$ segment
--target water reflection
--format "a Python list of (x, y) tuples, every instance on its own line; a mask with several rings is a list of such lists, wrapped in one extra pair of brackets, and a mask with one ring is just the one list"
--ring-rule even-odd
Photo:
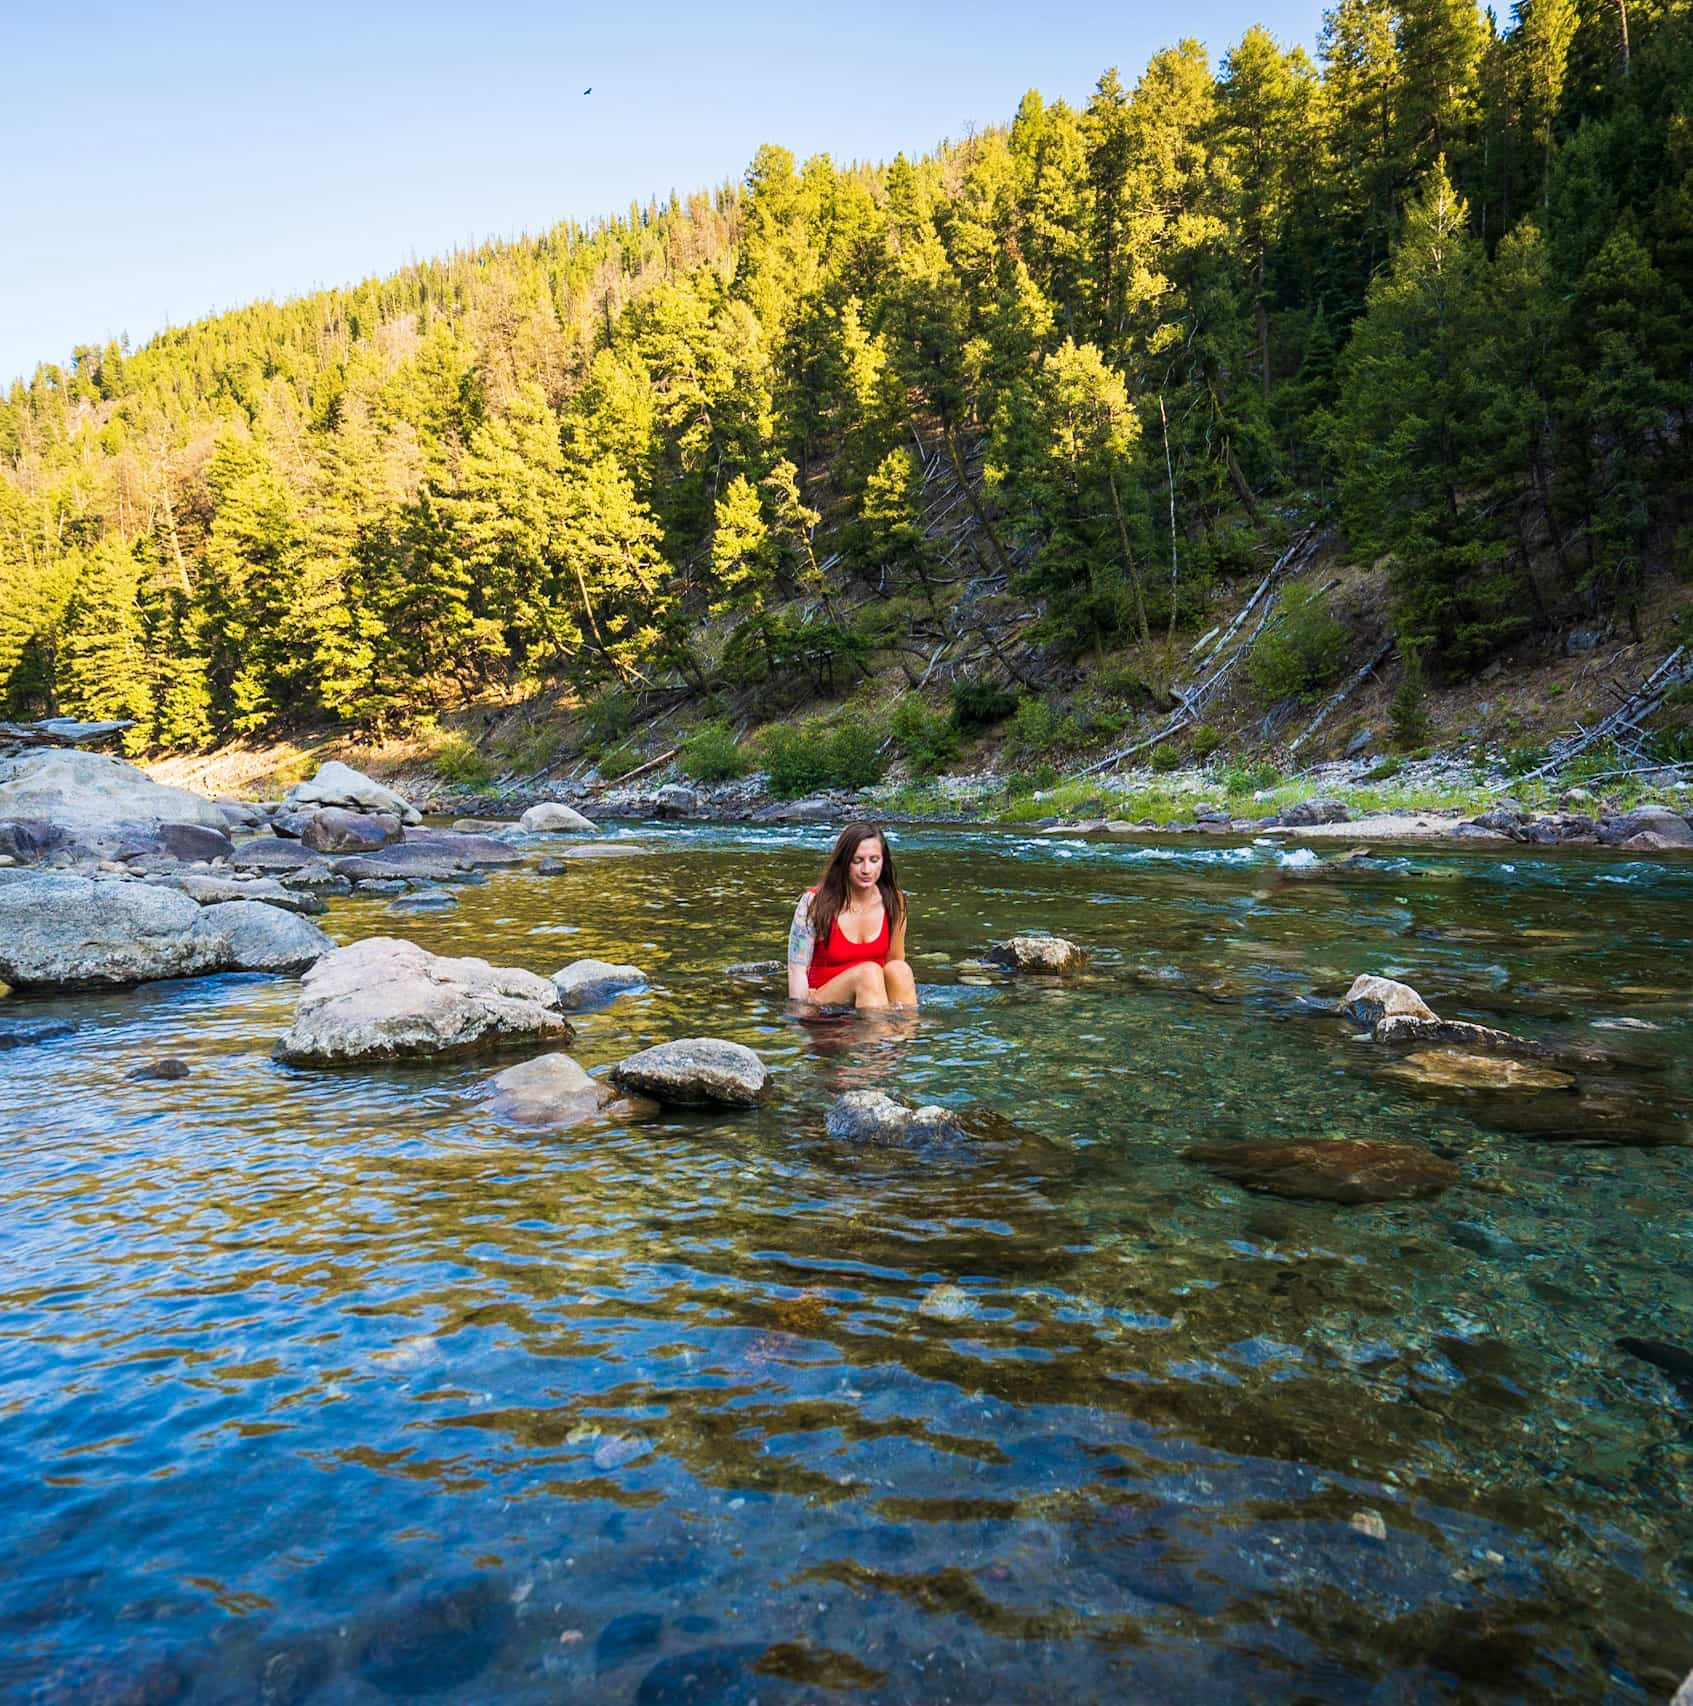
[[(642, 966), (649, 988), (581, 1019), (575, 1054), (593, 1071), (665, 1037), (711, 1032), (758, 1048), (776, 1073), (766, 1108), (554, 1129), (505, 1126), (477, 1092), (492, 1066), (302, 1074), (268, 1060), (293, 1006), (287, 982), (232, 978), (31, 1004), (76, 1020), (74, 1036), (8, 1056), (0, 1485), (12, 1541), (0, 1570), (0, 1691), (27, 1699), (569, 1698), (615, 1701), (1015, 1698), (1313, 1701), (1661, 1700), (1693, 1661), (1689, 1399), (1666, 1369), (1617, 1349), (1621, 1339), (1692, 1345), (1688, 1134), (1693, 871), (1575, 859), (1421, 855), (1301, 876), (1275, 850), (958, 834), (905, 836), (921, 1017), (796, 1022), (780, 979), (731, 981), (726, 963), (775, 953), (827, 834), (675, 827), (627, 832), (654, 856), (507, 872), (403, 929), (426, 947), (549, 971), (586, 955)], [(1504, 1095), (1398, 1080), (1322, 1006), (1359, 971), (1395, 968), (1446, 1012), (1617, 1055), (1560, 1095)], [(1258, 1196), (1182, 1161), (1195, 1143), (1338, 1137), (1423, 1145), (1459, 1174), (1437, 1200), (1355, 1208)], [(848, 1088), (995, 1112), (943, 1147), (861, 1149), (828, 1138), (822, 1114)], [(1041, 988), (966, 969), (991, 941), (1030, 927), (1063, 930), (1097, 950), (1085, 978)], [(336, 902), (326, 922), (343, 939), (401, 928), (379, 902)], [(187, 1080), (135, 1084), (127, 1068), (164, 1053), (189, 1062)]]

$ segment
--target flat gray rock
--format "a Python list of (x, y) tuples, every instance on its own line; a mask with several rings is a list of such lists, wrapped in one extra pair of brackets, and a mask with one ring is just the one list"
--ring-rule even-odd
[(592, 959), (584, 959), (572, 963), (553, 974), (552, 981), (559, 992), (563, 1009), (572, 1012), (593, 1010), (606, 1005), (621, 994), (645, 987), (647, 981), (640, 969), (631, 965), (619, 965)]
[(238, 846), (229, 860), (234, 869), (275, 872), (294, 871), (310, 867), (329, 868), (320, 856), (296, 842), (272, 835), (258, 838)]
[(428, 1059), (462, 1054), (532, 1040), (568, 1043), (574, 1034), (559, 1008), (558, 994), (550, 982), (522, 969), (493, 966), (481, 959), (439, 957), (404, 939), (369, 938), (323, 956), (305, 976), (294, 1022), (275, 1048), (276, 1059), (291, 1064), (337, 1064), (359, 1061)]
[(488, 836), (432, 830), (408, 830), (405, 834), (405, 846), (432, 850), (439, 856), (462, 866), (509, 866), (521, 863), (526, 856), (522, 850), (504, 841)]
[(432, 882), (460, 881), (470, 868), (430, 847), (417, 847), (401, 844), (372, 855), (358, 855), (334, 860), (333, 869), (353, 882), (390, 879), (414, 879)]
[(397, 897), (389, 904), (388, 911), (395, 913), (419, 913), (442, 912), (454, 909), (458, 904), (457, 897), (442, 889), (425, 889)]
[(915, 1108), (878, 1089), (846, 1092), (830, 1109), (825, 1121), (829, 1137), (847, 1141), (905, 1144), (929, 1138), (955, 1138), (967, 1135), (964, 1125), (952, 1111), (936, 1105)]
[(95, 843), (115, 826), (157, 828), (163, 824), (197, 824), (222, 833), (226, 823), (215, 803), (189, 790), (158, 784), (128, 762), (102, 754), (68, 748), (45, 748), (0, 758), (0, 819), (21, 818), (43, 819), (63, 827), (79, 842)]
[(621, 1087), (650, 1097), (661, 1104), (687, 1106), (752, 1106), (767, 1092), (769, 1073), (759, 1056), (750, 1048), (723, 1039), (687, 1038), (665, 1042), (624, 1059), (611, 1069), (611, 1079)]
[(261, 878), (244, 881), (236, 878), (197, 872), (181, 872), (154, 879), (164, 886), (176, 888), (204, 907), (225, 902), (244, 901), (260, 902), (305, 916), (322, 914), (326, 909), (324, 901), (314, 894), (292, 892), (273, 879)]

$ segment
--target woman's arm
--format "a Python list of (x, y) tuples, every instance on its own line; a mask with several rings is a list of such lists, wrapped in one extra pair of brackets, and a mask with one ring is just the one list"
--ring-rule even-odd
[(808, 1001), (811, 997), (807, 973), (813, 957), (815, 943), (810, 914), (812, 895), (808, 892), (801, 895), (790, 928), (787, 961), (788, 996), (791, 1001)]
[(898, 920), (890, 926), (890, 942), (887, 959), (894, 960), (904, 960), (906, 956), (905, 951), (906, 929), (906, 915), (903, 910)]

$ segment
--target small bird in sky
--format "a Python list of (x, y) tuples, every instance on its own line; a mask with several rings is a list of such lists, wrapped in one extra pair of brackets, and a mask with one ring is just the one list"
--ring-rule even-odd
[(589, 86), (582, 91), (583, 97), (592, 94), (592, 86)]

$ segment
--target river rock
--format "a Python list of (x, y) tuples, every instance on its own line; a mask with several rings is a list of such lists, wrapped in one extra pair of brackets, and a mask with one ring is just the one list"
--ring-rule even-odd
[(649, 856), (654, 849), (627, 842), (595, 842), (568, 846), (562, 850), (560, 857), (565, 860), (590, 860)]
[(569, 1054), (551, 1053), (521, 1063), (496, 1075), (489, 1084), (495, 1112), (503, 1118), (530, 1125), (561, 1125), (575, 1123), (621, 1100), (614, 1086), (594, 1080)]
[(373, 852), (400, 841), (404, 833), (398, 816), (390, 813), (352, 811), (341, 807), (325, 807), (311, 814), (301, 829), (300, 839), (303, 845), (319, 853), (346, 855)]
[(268, 826), (275, 835), (291, 840), (302, 840), (306, 829), (316, 814), (311, 810), (283, 808), (271, 815)]
[(522, 850), (504, 841), (489, 836), (433, 830), (408, 830), (405, 834), (405, 846), (425, 849), (464, 867), (511, 866), (522, 863), (526, 855)]
[(291, 892), (273, 879), (244, 880), (202, 872), (182, 872), (155, 879), (165, 886), (176, 888), (204, 907), (225, 902), (242, 901), (260, 902), (305, 916), (322, 914), (326, 910), (324, 901), (315, 894)]
[(763, 1097), (768, 1085), (768, 1071), (756, 1052), (742, 1045), (714, 1038), (685, 1038), (663, 1043), (624, 1059), (611, 1069), (611, 1077), (619, 1086), (647, 1096), (664, 1105), (699, 1106), (753, 1106)]
[(0, 1014), (0, 1051), (15, 1047), (28, 1046), (72, 1033), (76, 1027), (70, 1022), (62, 1019), (17, 1017)]
[(1356, 1204), (1436, 1197), (1459, 1177), (1456, 1165), (1418, 1146), (1361, 1139), (1321, 1139), (1286, 1143), (1208, 1143), (1189, 1148), (1182, 1157), (1246, 1188), (1282, 1197)]
[(160, 848), (177, 859), (187, 862), (228, 859), (234, 850), (234, 844), (224, 830), (197, 823), (163, 823), (158, 826), (156, 833)]
[(488, 835), (516, 830), (521, 827), (516, 820), (496, 820), (468, 817), (455, 820), (451, 826), (454, 832), (463, 834)]
[[(1645, 851), (1693, 846), (1693, 829), (1683, 815), (1663, 805), (1649, 804), (1634, 808), (1624, 814), (1604, 817), (1597, 825), (1596, 836), (1600, 844)], [(1635, 844), (1645, 834), (1661, 838), (1657, 842)]]
[(156, 1081), (162, 1082), (177, 1081), (187, 1078), (191, 1070), (186, 1062), (174, 1057), (157, 1059), (134, 1067), (125, 1074), (126, 1080), (139, 1082)]
[(736, 962), (725, 967), (723, 975), (731, 982), (757, 987), (766, 987), (782, 977), (786, 969), (785, 961), (778, 960), (764, 960), (751, 962)]
[(672, 783), (658, 788), (655, 797), (656, 816), (668, 819), (685, 818), (697, 815), (701, 806), (701, 797), (697, 790), (680, 784)]
[(597, 833), (597, 825), (570, 806), (557, 802), (550, 801), (536, 804), (525, 811), (518, 822), (525, 833)]
[(1016, 972), (1050, 975), (1062, 975), (1082, 969), (1088, 962), (1088, 951), (1065, 938), (1049, 935), (1019, 935), (990, 948), (983, 957), (986, 963)]
[(63, 847), (69, 839), (64, 828), (43, 818), (0, 818), (0, 854), (21, 864), (30, 864)]
[(239, 900), (208, 905), (200, 912), (199, 927), (215, 931), (227, 945), (222, 969), (290, 974), (300, 972), (337, 947), (333, 939), (307, 918), (257, 900)]
[(107, 852), (126, 832), (157, 829), (164, 824), (195, 824), (223, 833), (224, 817), (211, 801), (188, 790), (158, 784), (127, 762), (95, 752), (47, 747), (0, 758), (0, 819), (37, 819), (57, 826), (82, 848), (95, 853)]
[(293, 1024), (276, 1046), (276, 1058), (289, 1064), (331, 1064), (362, 1060), (426, 1059), (536, 1039), (570, 1042), (573, 1032), (560, 1011), (558, 994), (550, 982), (522, 969), (493, 966), (481, 959), (439, 957), (404, 939), (373, 937), (324, 955), (306, 975)]
[(283, 871), (276, 879), (283, 887), (291, 892), (316, 896), (332, 895), (337, 896), (348, 894), (352, 889), (351, 881), (326, 863), (318, 862)]
[(18, 988), (72, 988), (126, 985), (156, 979), (188, 976), (223, 970), (227, 962), (228, 944), (188, 895), (142, 882), (103, 882), (69, 874), (43, 873), (0, 885), (0, 978)]
[(1414, 988), (1406, 984), (1371, 974), (1358, 976), (1341, 1002), (1343, 1014), (1354, 1022), (1373, 1025), (1385, 1018), (1406, 1015), (1421, 1019), (1433, 1020), (1437, 1017)]
[(1571, 1089), (1577, 1081), (1569, 1074), (1535, 1062), (1506, 1057), (1462, 1053), (1444, 1049), (1419, 1050), (1384, 1068), (1389, 1074), (1426, 1086), (1466, 1090), (1535, 1091)]
[(401, 844), (386, 849), (379, 854), (344, 857), (334, 861), (332, 869), (355, 884), (412, 879), (433, 883), (463, 881), (468, 874), (466, 868), (430, 849), (414, 848)]
[(213, 802), (222, 816), (226, 829), (254, 829), (264, 826), (267, 814), (257, 805), (228, 796), (215, 796)]
[(407, 825), (421, 822), (421, 813), (398, 794), (339, 761), (330, 761), (322, 766), (311, 780), (295, 785), (286, 796), (286, 803), (295, 808), (335, 806), (372, 814), (391, 814)]
[(938, 1104), (915, 1108), (880, 1090), (861, 1090), (844, 1093), (829, 1110), (826, 1119), (827, 1134), (836, 1140), (876, 1143), (910, 1143), (935, 1138), (954, 1138), (967, 1135), (957, 1115)]
[(394, 913), (410, 914), (448, 911), (458, 907), (457, 897), (445, 890), (434, 888), (427, 888), (399, 896), (391, 902), (387, 910)]
[(242, 870), (277, 872), (292, 871), (321, 864), (319, 856), (298, 843), (272, 835), (257, 838), (236, 848), (230, 859), (232, 867)]
[(568, 1012), (587, 1011), (605, 1006), (620, 994), (645, 987), (647, 981), (640, 969), (631, 965), (618, 965), (590, 958), (573, 962), (552, 975), (552, 981), (559, 992), (563, 1009)]
[(1351, 813), (1342, 802), (1330, 799), (1315, 798), (1291, 805), (1281, 812), (1275, 822), (1286, 827), (1302, 827), (1349, 822)]

